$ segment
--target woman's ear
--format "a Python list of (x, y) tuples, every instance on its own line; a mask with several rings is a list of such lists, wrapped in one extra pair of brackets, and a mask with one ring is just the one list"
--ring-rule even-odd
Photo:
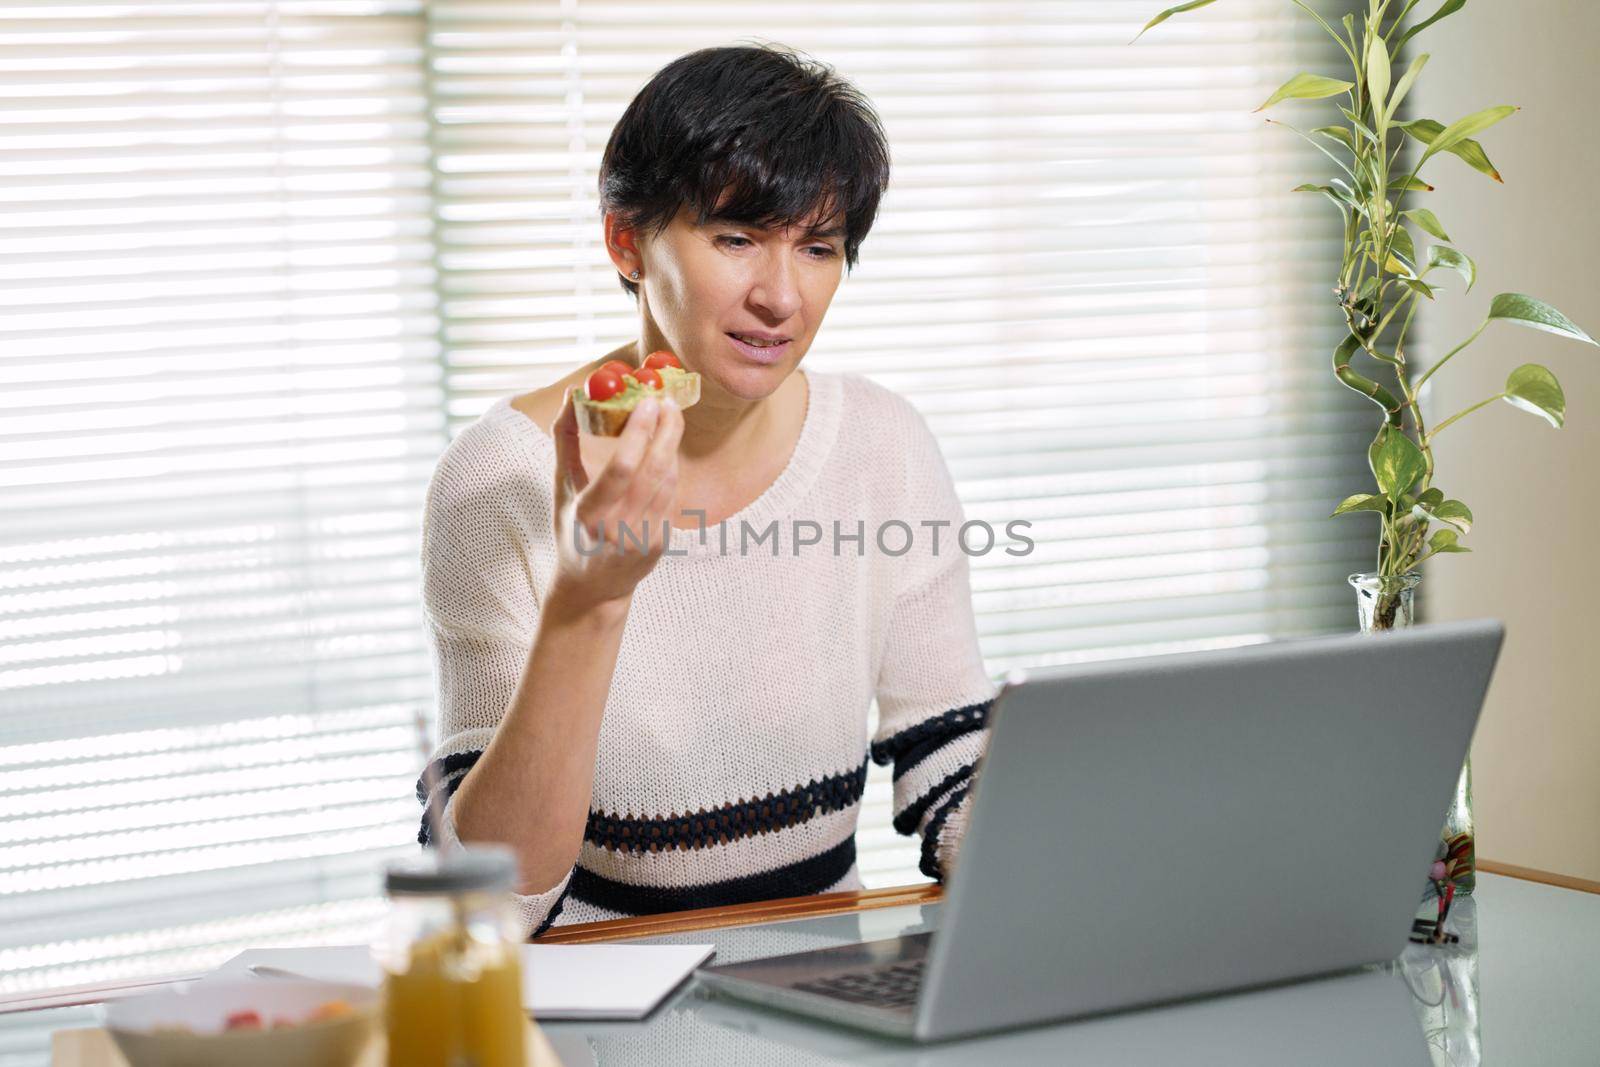
[(622, 226), (615, 212), (605, 212), (603, 224), (606, 250), (615, 267), (623, 277), (636, 281), (643, 276), (643, 263), (637, 230), (626, 228)]

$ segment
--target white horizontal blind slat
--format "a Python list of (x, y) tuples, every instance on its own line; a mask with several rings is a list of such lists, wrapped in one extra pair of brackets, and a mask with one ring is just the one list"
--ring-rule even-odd
[[(1172, 22), (1127, 48), (1146, 12), (1097, 2), (849, 4), (632, 3), (589, 0), (546, 6), (445, 0), (430, 5), (430, 71), (436, 100), (440, 287), (452, 432), (500, 396), (536, 388), (637, 333), (637, 318), (601, 248), (596, 193), (599, 158), (614, 121), (651, 72), (690, 49), (763, 38), (803, 49), (838, 68), (872, 98), (888, 129), (896, 172), (857, 271), (843, 284), (807, 365), (865, 373), (914, 400), (939, 437), (969, 514), (1002, 532), (1009, 518), (1033, 520), (1034, 553), (974, 557), (972, 580), (980, 637), (990, 669), (1229, 646), (1348, 625), (1344, 575), (1363, 567), (1363, 529), (1324, 518), (1362, 472), (1366, 409), (1329, 380), (1327, 355), (1337, 341), (1327, 291), (1337, 267), (1337, 229), (1325, 203), (1287, 191), (1319, 173), (1322, 156), (1249, 113), (1290, 75), (1341, 55), (1292, 5), (1252, 0)], [(888, 777), (872, 770), (859, 839), (861, 868), (869, 885), (916, 881), (916, 845), (888, 830)]]
[(416, 850), (416, 717), (433, 696), (419, 597), (418, 542), (423, 486), (446, 439), (431, 205), (423, 9), (420, 0), (206, 3), (0, 6), (0, 657), (0, 993), (207, 967), (252, 944), (364, 940), (381, 910), (378, 875), (383, 858)]

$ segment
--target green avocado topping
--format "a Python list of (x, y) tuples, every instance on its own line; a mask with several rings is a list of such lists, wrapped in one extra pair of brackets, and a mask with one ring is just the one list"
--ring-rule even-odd
[(603, 410), (630, 411), (647, 395), (664, 396), (670, 382), (684, 377), (691, 372), (671, 367), (662, 367), (657, 369), (662, 379), (662, 389), (655, 389), (644, 386), (632, 377), (625, 376), (623, 391), (603, 401), (588, 400), (585, 392), (585, 397), (590, 406)]

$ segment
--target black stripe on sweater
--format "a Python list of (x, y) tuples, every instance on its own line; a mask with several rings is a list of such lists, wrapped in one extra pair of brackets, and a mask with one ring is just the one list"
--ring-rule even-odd
[(554, 902), (546, 916), (532, 933), (529, 940), (535, 939), (550, 929), (554, 924), (571, 892), (571, 881)]
[(591, 905), (624, 914), (637, 915), (715, 907), (819, 893), (837, 883), (849, 872), (857, 859), (854, 835), (818, 856), (758, 874), (685, 888), (632, 885), (607, 878), (579, 866), (574, 871), (570, 886), (572, 896)]
[[(593, 810), (587, 816), (584, 838), (589, 842), (612, 851), (655, 852), (673, 849), (701, 849), (798, 825), (821, 815), (849, 808), (862, 800), (869, 765), (865, 759), (858, 768), (754, 799), (688, 814), (654, 818), (630, 818)], [(417, 799), (442, 817), (443, 808), (480, 757), (481, 751), (469, 751), (435, 759), (432, 769), (443, 784), (434, 797), (426, 797), (425, 779), (418, 779)], [(430, 816), (425, 811), (417, 841), (427, 847), (431, 842)]]
[(987, 723), (993, 701), (989, 700), (961, 707), (921, 721), (884, 740), (873, 744), (870, 751), (871, 759), (880, 765), (895, 764), (894, 778), (898, 779), (933, 752), (955, 738), (982, 729)]
[(907, 835), (914, 833), (921, 819), (931, 805), (948, 790), (957, 785), (970, 779), (974, 768), (974, 764), (966, 764), (957, 768), (894, 816), (892, 825), (897, 832)]
[(956, 790), (938, 810), (928, 824), (922, 842), (919, 867), (921, 872), (939, 882), (943, 882), (946, 874), (941, 868), (938, 859), (938, 839), (944, 824), (970, 790), (972, 784), (968, 783)]
[(946, 734), (935, 735), (917, 744), (894, 762), (893, 780), (898, 781), (936, 751), (956, 740), (982, 730), (986, 724), (986, 715), (972, 717), (972, 721)]
[(432, 762), (431, 769), (443, 785), (432, 798), (428, 796), (426, 786), (427, 776), (419, 777), (416, 787), (416, 797), (425, 808), (418, 835), (418, 843), (426, 847), (431, 844), (431, 823), (433, 818), (442, 818), (444, 806), (457, 790), (469, 771), (482, 755), (481, 750), (473, 750), (442, 757)]
[(630, 818), (603, 812), (590, 812), (585, 829), (585, 840), (607, 850), (632, 852), (701, 849), (794, 826), (824, 814), (845, 809), (859, 802), (864, 792), (868, 766), (865, 759), (859, 768), (827, 777), (759, 798), (686, 814), (655, 818)]

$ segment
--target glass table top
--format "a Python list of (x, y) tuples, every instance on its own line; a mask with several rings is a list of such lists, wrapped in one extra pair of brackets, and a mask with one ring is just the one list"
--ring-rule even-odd
[[(1600, 896), (1481, 873), (1476, 896), (1456, 904), (1450, 927), (1463, 935), (1460, 945), (1410, 947), (1392, 963), (1334, 977), (1152, 1009), (925, 1046), (875, 1036), (713, 996), (693, 979), (647, 1019), (636, 1023), (546, 1023), (543, 1029), (568, 1067), (684, 1064), (738, 1067), (864, 1064), (933, 1066), (1058, 1063), (1181, 1064), (1409, 1064), (1594, 1063), (1600, 1055)], [(938, 923), (936, 903), (647, 939), (651, 943), (712, 943), (720, 963), (930, 930)], [(0, 1067), (41, 1067), (48, 1062), (49, 1035), (54, 1029), (99, 1025), (99, 1008), (79, 1007), (0, 1016)]]
[[(1454, 907), (1450, 926), (1463, 940), (1452, 947), (1411, 945), (1395, 962), (1351, 974), (1161, 1008), (926, 1046), (879, 1037), (717, 997), (691, 981), (649, 1019), (632, 1024), (550, 1023), (544, 1027), (568, 1067), (646, 1064), (767, 1065), (1001, 1065), (1051, 1063), (1186, 1064), (1433, 1064), (1460, 1067), (1488, 1063), (1600, 1063), (1600, 896), (1490, 875), (1480, 875), (1477, 894)], [(939, 918), (936, 904), (645, 939), (649, 943), (713, 943), (722, 963), (933, 929)]]

